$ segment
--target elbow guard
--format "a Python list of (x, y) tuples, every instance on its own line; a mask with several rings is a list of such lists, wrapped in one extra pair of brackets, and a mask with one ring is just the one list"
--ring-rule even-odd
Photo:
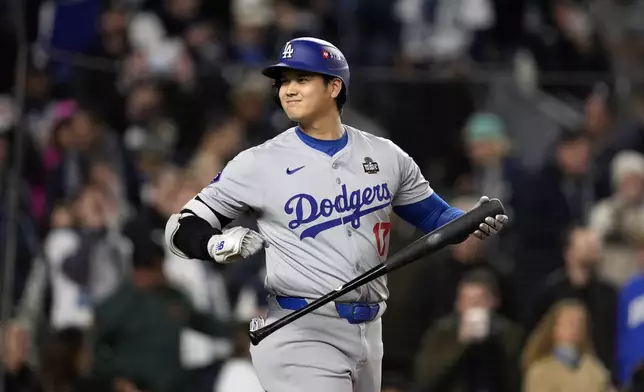
[(209, 254), (207, 244), (211, 237), (215, 235), (221, 234), (221, 231), (213, 227), (204, 219), (189, 212), (185, 211), (179, 214), (174, 214), (167, 220), (165, 232), (165, 239), (169, 250), (174, 254), (182, 258), (191, 259), (209, 260), (213, 257)]
[(165, 239), (168, 249), (174, 254), (182, 258), (208, 260), (212, 258), (209, 254), (207, 248), (207, 244), (210, 238), (214, 235), (221, 234), (221, 228), (229, 223), (231, 219), (227, 218), (213, 210), (204, 203), (198, 195), (186, 204), (180, 213), (171, 215), (166, 224), (165, 231)]
[(174, 237), (179, 229), (180, 225), (179, 221), (183, 214), (172, 214), (168, 220), (165, 227), (165, 239), (166, 245), (171, 252), (179, 257), (188, 259), (191, 258), (175, 246), (174, 241)]

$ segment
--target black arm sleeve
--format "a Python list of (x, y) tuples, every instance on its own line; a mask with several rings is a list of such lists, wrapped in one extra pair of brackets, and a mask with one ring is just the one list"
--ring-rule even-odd
[(178, 229), (173, 237), (173, 242), (176, 247), (190, 258), (205, 260), (213, 260), (208, 251), (207, 246), (209, 239), (214, 235), (221, 234), (221, 231), (214, 228), (205, 220), (197, 216), (192, 215), (184, 217), (179, 220), (180, 224)]

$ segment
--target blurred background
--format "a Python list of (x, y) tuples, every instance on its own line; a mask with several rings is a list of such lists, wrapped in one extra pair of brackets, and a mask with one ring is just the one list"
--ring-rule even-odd
[[(391, 296), (384, 320), (383, 392), (623, 391), (644, 391), (644, 7), (640, 0), (0, 0), (0, 255), (2, 299), (0, 326), (0, 392), (64, 391), (165, 392), (261, 392), (248, 355), (248, 320), (264, 313), (263, 255), (225, 267), (197, 260), (179, 260), (164, 249), (163, 232), (166, 219), (206, 185), (236, 153), (272, 138), (292, 125), (273, 101), (270, 83), (258, 70), (273, 60), (286, 39), (313, 35), (336, 43), (351, 65), (351, 89), (342, 121), (365, 131), (392, 139), (416, 160), (434, 189), (458, 208), (470, 209), (481, 194), (502, 199), (512, 221), (498, 238), (484, 243), (470, 239), (389, 275)], [(396, 219), (390, 239), (390, 255), (421, 235)], [(216, 321), (239, 323), (236, 333), (222, 336)], [(254, 227), (252, 218), (243, 217), (234, 223)]]

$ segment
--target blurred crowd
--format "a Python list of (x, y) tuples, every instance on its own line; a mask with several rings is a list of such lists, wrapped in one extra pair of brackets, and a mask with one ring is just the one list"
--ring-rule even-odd
[[(164, 249), (163, 231), (166, 219), (198, 192), (240, 151), (270, 139), (291, 125), (273, 100), (270, 82), (257, 69), (272, 60), (285, 41), (296, 36), (316, 36), (338, 44), (352, 66), (352, 84), (343, 121), (365, 131), (391, 138), (416, 160), (435, 189), (455, 206), (468, 211), (482, 195), (501, 198), (512, 221), (498, 238), (486, 244), (471, 238), (393, 273), (389, 278), (392, 295), (384, 319), (383, 392), (569, 391), (644, 391), (644, 91), (641, 84), (644, 61), (644, 0), (226, 0), (0, 0), (0, 198), (1, 266), (6, 267), (6, 239), (13, 232), (16, 242), (11, 321), (2, 327), (1, 359), (5, 391), (224, 392), (261, 392), (248, 355), (248, 321), (265, 312), (264, 255), (223, 267), (207, 261), (178, 259)], [(531, 150), (517, 140), (522, 131), (485, 104), (488, 91), (479, 89), (475, 76), (486, 70), (511, 75), (524, 92), (539, 91), (578, 109), (579, 121), (559, 123), (555, 140), (538, 155), (539, 165), (526, 165), (518, 150)], [(24, 5), (29, 53), (24, 85), (15, 77), (20, 21), (14, 12), (15, 3)], [(390, 241), (390, 255), (421, 235), (396, 218)], [(242, 217), (231, 225), (256, 226), (251, 217)], [(14, 149), (17, 130), (23, 131), (22, 152)], [(19, 206), (7, 206), (12, 191), (18, 192)], [(17, 88), (24, 88), (24, 102), (17, 101)], [(21, 156), (21, 175), (12, 171)], [(17, 225), (8, 224), (13, 212)]]

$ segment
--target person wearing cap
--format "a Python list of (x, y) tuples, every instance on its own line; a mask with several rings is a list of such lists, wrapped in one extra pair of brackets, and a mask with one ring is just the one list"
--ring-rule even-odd
[(624, 151), (617, 154), (611, 163), (611, 175), (613, 194), (594, 205), (590, 215), (590, 224), (593, 230), (597, 234), (605, 249), (605, 257), (599, 267), (599, 274), (617, 286), (621, 286), (634, 274), (639, 270), (636, 262), (637, 244), (640, 233), (644, 232), (644, 155), (634, 151)]
[(511, 156), (511, 142), (507, 134), (506, 125), (498, 115), (490, 112), (479, 112), (472, 115), (468, 120), (464, 129), (464, 136), (467, 153), (472, 165), (471, 181), (474, 193), (486, 194), (504, 201), (506, 209), (511, 206), (515, 187), (517, 187), (523, 173), (520, 163)]

